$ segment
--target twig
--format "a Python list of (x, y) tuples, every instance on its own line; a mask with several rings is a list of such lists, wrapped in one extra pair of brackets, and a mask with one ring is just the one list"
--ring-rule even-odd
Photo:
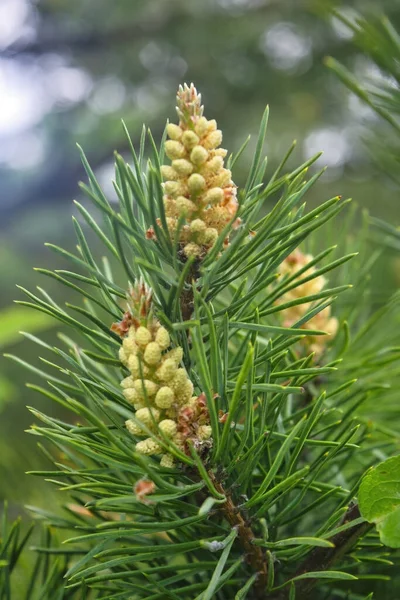
[(222, 485), (216, 478), (213, 472), (209, 470), (209, 475), (216, 489), (227, 498), (226, 502), (220, 505), (220, 510), (222, 510), (226, 519), (232, 527), (237, 527), (238, 531), (238, 541), (242, 546), (246, 553), (246, 557), (249, 564), (256, 573), (258, 573), (258, 577), (254, 585), (252, 598), (255, 600), (264, 600), (267, 598), (266, 593), (268, 570), (267, 560), (264, 552), (261, 547), (254, 545), (253, 541), (255, 537), (251, 527), (243, 516), (238, 508), (234, 503), (231, 495), (224, 489)]
[[(193, 282), (198, 280), (200, 276), (200, 266), (201, 262), (200, 259), (196, 259), (193, 263), (190, 269), (185, 282), (189, 286), (182, 290), (180, 298), (180, 304), (182, 317), (183, 321), (190, 321), (194, 308)], [(179, 252), (179, 255), (182, 261), (186, 261), (186, 257), (184, 254), (182, 246)]]

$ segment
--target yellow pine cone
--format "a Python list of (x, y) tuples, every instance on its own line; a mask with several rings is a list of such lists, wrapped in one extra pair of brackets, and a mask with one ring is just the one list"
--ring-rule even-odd
[[(134, 436), (147, 438), (136, 443), (136, 452), (149, 456), (162, 454), (169, 440), (184, 452), (188, 450), (185, 441), (190, 437), (191, 441), (201, 443), (211, 437), (211, 430), (203, 404), (200, 411), (196, 403), (197, 397), (192, 398), (193, 386), (185, 369), (179, 366), (183, 357), (183, 350), (179, 347), (169, 349), (171, 341), (168, 331), (154, 319), (146, 325), (134, 321), (123, 340), (120, 355), (121, 362), (129, 369), (130, 375), (121, 381), (122, 392), (126, 399), (135, 408), (134, 419), (128, 419), (125, 424), (128, 431)], [(160, 465), (169, 467), (173, 467), (173, 458), (167, 453), (163, 453)], [(190, 416), (190, 428), (187, 424)], [(150, 431), (154, 436), (148, 437)]]
[(206, 440), (210, 438), (212, 433), (212, 429), (210, 425), (201, 425), (198, 429), (198, 436), (200, 440)]
[(170, 419), (165, 419), (159, 423), (159, 428), (162, 433), (167, 437), (170, 438), (174, 438), (177, 432), (177, 424), (174, 420)]
[[(305, 349), (314, 353), (318, 358), (324, 351), (326, 346), (330, 339), (336, 335), (338, 328), (338, 320), (331, 316), (331, 307), (329, 306), (318, 313), (302, 326), (306, 336), (301, 342)], [(294, 281), (313, 275), (316, 271), (316, 267), (312, 266), (307, 269), (306, 267), (313, 259), (312, 254), (305, 254), (297, 249), (285, 259), (281, 265), (279, 272), (281, 276), (294, 277), (299, 270), (304, 269), (302, 274), (294, 278)], [(308, 281), (301, 283), (288, 291), (276, 301), (277, 304), (282, 304), (321, 292), (327, 283), (326, 278), (320, 275)], [(306, 314), (312, 306), (312, 302), (307, 302), (281, 310), (281, 314), (284, 326), (292, 326)], [(306, 334), (307, 330), (317, 330), (325, 331), (329, 335), (325, 336), (314, 336)]]
[(155, 399), (155, 402), (158, 407), (162, 409), (166, 409), (171, 407), (175, 399), (174, 391), (168, 386), (164, 386), (159, 389)]
[(160, 462), (160, 466), (162, 467), (169, 468), (173, 468), (174, 464), (174, 458), (169, 454), (163, 454)]
[(149, 343), (152, 339), (152, 335), (150, 331), (145, 327), (141, 326), (135, 331), (134, 340), (140, 348), (145, 348)]
[[(185, 85), (179, 88), (177, 96), (177, 111), (179, 119), (179, 125), (171, 123), (167, 125), (167, 134), (169, 138), (165, 143), (165, 154), (172, 161), (171, 165), (163, 165), (161, 169), (164, 182), (164, 205), (168, 229), (171, 236), (175, 240), (179, 219), (184, 216), (188, 227), (184, 226), (181, 231), (179, 239), (185, 256), (202, 257), (213, 247), (219, 235), (225, 227), (236, 215), (238, 208), (236, 196), (236, 187), (231, 178), (231, 172), (224, 167), (224, 161), (227, 151), (219, 147), (222, 142), (222, 132), (217, 129), (216, 120), (207, 120), (203, 115), (203, 108), (201, 104), (201, 96), (193, 85)], [(241, 220), (237, 219), (233, 228), (237, 228)], [(228, 237), (223, 245), (228, 246)]]
[(154, 455), (160, 453), (162, 449), (160, 445), (152, 438), (148, 438), (142, 441), (141, 441), (136, 444), (136, 451), (141, 454), (148, 455)]

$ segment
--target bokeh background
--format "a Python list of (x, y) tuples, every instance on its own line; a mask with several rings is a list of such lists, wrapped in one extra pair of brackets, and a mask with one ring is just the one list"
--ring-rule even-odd
[[(174, 98), (178, 83), (193, 81), (202, 93), (208, 117), (216, 118), (224, 133), (224, 146), (237, 151), (249, 133), (256, 134), (265, 103), (271, 108), (267, 146), (270, 174), (295, 138), (298, 145), (291, 164), (299, 164), (321, 149), (325, 152), (318, 164), (329, 168), (309, 196), (311, 206), (337, 194), (354, 198), (374, 215), (398, 224), (398, 188), (376, 164), (368, 142), (371, 130), (385, 127), (372, 112), (353, 97), (324, 65), (323, 58), (330, 54), (348, 66), (362, 80), (379, 76), (377, 69), (355, 46), (348, 31), (337, 19), (327, 16), (325, 2), (293, 0), (41, 0), (0, 0), (0, 348), (38, 366), (37, 347), (24, 341), (16, 332), (23, 330), (40, 334), (48, 343), (54, 343), (57, 329), (46, 317), (13, 305), (13, 299), (22, 297), (15, 284), (31, 288), (42, 284), (58, 299), (65, 301), (65, 290), (34, 272), (31, 267), (66, 268), (61, 258), (42, 246), (46, 240), (71, 249), (74, 243), (71, 219), (73, 198), (79, 198), (78, 180), (84, 177), (75, 143), (82, 145), (100, 181), (112, 200), (112, 165), (114, 148), (124, 155), (128, 146), (119, 120), (125, 120), (133, 140), (137, 143), (143, 122), (150, 126), (156, 139), (161, 136), (167, 117), (174, 118)], [(0, 358), (0, 499), (7, 496), (14, 506), (37, 501), (50, 492), (40, 479), (24, 476), (25, 470), (42, 468), (46, 460), (36, 449), (35, 438), (22, 432), (34, 420), (25, 405), (32, 405), (58, 415), (59, 409), (24, 386), (24, 379), (36, 381), (35, 374), (25, 374), (16, 363)], [(372, 2), (362, 0), (338, 5), (347, 13), (368, 8), (385, 12), (396, 26), (400, 26), (400, 4), (395, 0)], [(240, 185), (254, 146), (251, 142), (234, 179)]]

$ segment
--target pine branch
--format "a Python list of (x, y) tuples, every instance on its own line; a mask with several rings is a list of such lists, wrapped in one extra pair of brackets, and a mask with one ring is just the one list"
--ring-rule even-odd
[(214, 485), (217, 491), (226, 497), (226, 501), (220, 508), (226, 519), (232, 527), (236, 527), (238, 531), (238, 540), (245, 552), (247, 561), (253, 570), (258, 576), (255, 582), (253, 590), (253, 596), (254, 600), (264, 600), (266, 597), (266, 590), (268, 575), (268, 565), (264, 550), (259, 546), (254, 545), (253, 542), (256, 537), (250, 525), (234, 502), (230, 493), (226, 491), (221, 483), (216, 478), (213, 472), (209, 470), (208, 474)]
[[(41, 423), (30, 430), (63, 452), (53, 461), (58, 469), (44, 474), (71, 496), (66, 519), (43, 509), (31, 509), (52, 528), (69, 530), (73, 536), (67, 540), (83, 558), (71, 565), (68, 552), (43, 543), (37, 552), (66, 555), (60, 571), (74, 595), (84, 585), (93, 598), (126, 598), (141, 592), (155, 600), (181, 597), (208, 600), (216, 596), (284, 600), (288, 584), (304, 598), (321, 579), (357, 580), (352, 573), (330, 570), (369, 528), (354, 505), (346, 508), (357, 493), (362, 472), (375, 460), (370, 446), (393, 454), (397, 437), (386, 427), (384, 441), (371, 426), (353, 422), (358, 408), (367, 396), (389, 399), (388, 382), (397, 390), (400, 371), (394, 315), (398, 306), (397, 298), (366, 321), (364, 307), (360, 324), (355, 326), (351, 309), (341, 313), (331, 303), (348, 288), (348, 281), (359, 280), (353, 302), (358, 309), (373, 261), (366, 248), (350, 277), (347, 269), (332, 286), (324, 276), (355, 257), (350, 222), (332, 230), (332, 240), (348, 254), (328, 257), (337, 246), (312, 255), (317, 243), (298, 249), (347, 203), (336, 196), (306, 214), (302, 199), (319, 174), (306, 181), (306, 173), (316, 156), (285, 176), (281, 174), (286, 158), (268, 183), (264, 183), (266, 162), (262, 156), (269, 112), (265, 111), (248, 180), (241, 202), (237, 202), (231, 170), (224, 166), (225, 150), (219, 147), (222, 135), (214, 120), (207, 121), (194, 85), (178, 91), (179, 125), (169, 123), (159, 152), (151, 135), (144, 130), (137, 153), (128, 135), (132, 166), (117, 155), (115, 188), (119, 199), (118, 213), (108, 200), (83, 153), (82, 159), (90, 184), (81, 186), (99, 213), (98, 221), (80, 207), (85, 224), (74, 222), (78, 243), (76, 255), (51, 244), (51, 249), (71, 262), (71, 271), (39, 270), (81, 295), (85, 305), (60, 304), (39, 286), (36, 294), (21, 288), (28, 299), (20, 304), (34, 308), (74, 330), (79, 339), (60, 335), (60, 349), (26, 334), (44, 353), (45, 371), (14, 357), (15, 361), (46, 381), (51, 388), (32, 387), (73, 414), (74, 425), (30, 409)], [(360, 547), (354, 556), (356, 564), (385, 563), (385, 553)], [(86, 226), (104, 243), (109, 259), (98, 260), (89, 249)], [(264, 211), (266, 199), (281, 193), (271, 212)], [(344, 319), (359, 331), (351, 342)], [(150, 142), (150, 159), (146, 162), (146, 140)], [(172, 165), (164, 164), (164, 150)], [(190, 327), (191, 345), (184, 331)]]
[[(194, 307), (194, 300), (193, 285), (200, 277), (200, 271), (201, 261), (197, 259), (192, 263), (189, 272), (186, 278), (185, 285), (180, 296), (180, 303), (181, 313), (183, 321), (189, 321), (193, 313)], [(183, 249), (181, 248), (179, 255), (182, 261), (185, 262), (186, 258), (183, 252)]]

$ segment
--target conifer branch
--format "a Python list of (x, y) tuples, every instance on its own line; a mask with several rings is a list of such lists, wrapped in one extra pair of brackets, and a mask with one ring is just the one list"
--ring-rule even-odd
[[(116, 155), (116, 189), (120, 209), (115, 212), (82, 151), (82, 160), (90, 183), (81, 187), (103, 218), (99, 223), (79, 204), (83, 222), (73, 221), (78, 241), (77, 255), (51, 244), (49, 248), (70, 261), (73, 270), (38, 270), (82, 296), (84, 306), (58, 303), (39, 286), (37, 293), (21, 288), (27, 299), (19, 303), (38, 310), (79, 334), (79, 342), (63, 333), (57, 348), (29, 334), (24, 336), (41, 348), (45, 369), (33, 367), (16, 356), (12, 359), (46, 381), (51, 388), (30, 387), (71, 412), (74, 425), (30, 409), (41, 424), (32, 426), (31, 433), (56, 445), (55, 471), (35, 471), (71, 494), (65, 519), (39, 507), (29, 509), (47, 522), (49, 530), (68, 529), (72, 534), (65, 549), (48, 534), (36, 550), (46, 573), (37, 580), (46, 592), (36, 589), (36, 578), (24, 597), (52, 600), (66, 589), (70, 600), (137, 597), (211, 600), (216, 597), (264, 600), (301, 600), (324, 579), (358, 581), (353, 572), (331, 570), (349, 552), (360, 570), (371, 563), (388, 564), (385, 551), (370, 542), (358, 543), (370, 526), (355, 503), (347, 507), (361, 480), (360, 461), (352, 459), (362, 443), (365, 463), (376, 460), (371, 450), (384, 439), (381, 452), (397, 453), (397, 435), (381, 412), (371, 424), (354, 426), (360, 404), (368, 397), (381, 407), (398, 387), (400, 372), (397, 326), (399, 294), (365, 322), (370, 307), (363, 304), (360, 319), (354, 323), (353, 306), (359, 306), (374, 259), (369, 257), (368, 227), (355, 239), (353, 217), (332, 231), (338, 246), (347, 252), (343, 257), (334, 256), (335, 245), (313, 256), (307, 250), (320, 244), (311, 238), (347, 204), (337, 196), (306, 213), (302, 197), (319, 177), (305, 178), (315, 156), (289, 174), (282, 173), (288, 154), (267, 184), (263, 151), (269, 111), (265, 109), (254, 156), (239, 206), (232, 171), (237, 156), (227, 160), (216, 121), (205, 119), (200, 97), (193, 85), (180, 87), (177, 98), (179, 124), (168, 123), (161, 153), (145, 129), (137, 153), (127, 133), (132, 165)], [(0, 600), (10, 600), (10, 576), (19, 553), (18, 525), (8, 528), (3, 518), (0, 524)], [(354, 257), (356, 264), (350, 280), (355, 280), (355, 296), (344, 308), (331, 303), (348, 288), (348, 271), (336, 276), (336, 269)], [(111, 256), (98, 263), (85, 236), (91, 229)], [(271, 212), (266, 212), (265, 201), (280, 194)], [(365, 249), (357, 260), (352, 240)], [(182, 331), (190, 326), (191, 344)], [(151, 158), (144, 164), (148, 140)]]
[(266, 597), (266, 591), (268, 572), (268, 566), (264, 550), (259, 546), (254, 545), (253, 542), (256, 536), (248, 522), (234, 502), (230, 493), (226, 491), (221, 483), (216, 478), (213, 472), (209, 471), (209, 475), (217, 491), (226, 496), (226, 502), (220, 506), (226, 519), (232, 527), (237, 527), (238, 531), (238, 540), (242, 547), (246, 553), (246, 558), (251, 567), (258, 575), (258, 577), (254, 585), (253, 592), (253, 596), (255, 600), (264, 600)]
[[(180, 297), (180, 301), (181, 313), (183, 321), (189, 321), (193, 313), (194, 305), (194, 297), (192, 284), (197, 281), (200, 277), (200, 266), (201, 262), (199, 259), (195, 259), (195, 260), (191, 266), (185, 282), (186, 286), (182, 291)], [(187, 259), (181, 250), (180, 254), (180, 258), (184, 261)]]

